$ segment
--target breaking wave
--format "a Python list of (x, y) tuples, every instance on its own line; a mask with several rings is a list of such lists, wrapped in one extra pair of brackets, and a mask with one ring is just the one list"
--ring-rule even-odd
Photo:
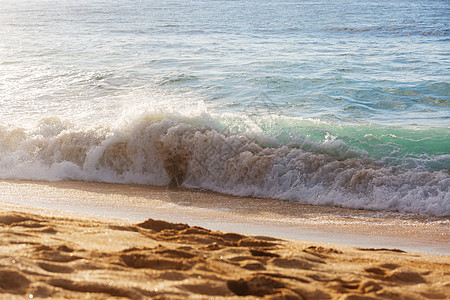
[[(391, 156), (373, 154), (381, 145), (392, 146), (391, 142), (364, 148), (352, 145), (352, 139), (337, 138), (325, 130), (320, 131), (313, 121), (303, 121), (302, 131), (314, 129), (323, 133), (322, 138), (315, 138), (314, 133), (304, 134), (286, 126), (286, 120), (278, 124), (277, 134), (273, 133), (275, 127), (245, 134), (226, 125), (227, 117), (219, 122), (211, 117), (178, 117), (167, 115), (144, 114), (127, 123), (117, 127), (100, 126), (89, 128), (81, 127), (58, 118), (45, 118), (34, 128), (28, 129), (16, 127), (0, 126), (0, 177), (4, 179), (55, 180), (77, 180), (195, 188), (242, 196), (266, 197), (296, 201), (304, 203), (362, 209), (387, 210), (444, 216), (450, 216), (450, 174), (446, 169), (450, 156), (444, 153), (433, 155), (425, 159), (441, 166), (436, 169), (420, 162), (424, 157), (403, 154), (396, 158), (393, 150), (388, 151)], [(360, 135), (370, 142), (374, 135), (365, 128)]]

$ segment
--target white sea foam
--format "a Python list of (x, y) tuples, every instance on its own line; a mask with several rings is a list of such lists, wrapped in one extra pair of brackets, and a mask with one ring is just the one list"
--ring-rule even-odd
[(435, 171), (416, 168), (410, 169), (385, 165), (367, 157), (366, 152), (353, 149), (340, 140), (328, 135), (322, 141), (315, 141), (306, 137), (295, 146), (266, 141), (261, 143), (251, 136), (221, 131), (217, 125), (211, 126), (213, 117), (200, 114), (190, 118), (174, 114), (159, 115), (143, 113), (137, 117), (114, 128), (104, 127), (89, 128), (77, 126), (56, 118), (48, 118), (41, 121), (36, 128), (29, 130), (0, 126), (0, 178), (8, 178), (40, 180), (77, 180), (140, 184), (164, 186), (169, 185), (206, 189), (229, 194), (283, 199), (313, 204), (338, 206), (361, 209), (392, 210), (440, 216), (450, 216), (450, 174), (446, 171)]

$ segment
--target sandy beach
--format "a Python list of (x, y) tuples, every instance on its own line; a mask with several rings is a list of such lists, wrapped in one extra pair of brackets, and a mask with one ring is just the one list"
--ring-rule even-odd
[(261, 198), (239, 197), (204, 191), (184, 189), (169, 189), (165, 187), (159, 187), (74, 181), (45, 182), (41, 181), (18, 181), (6, 180), (0, 182), (0, 200), (37, 208), (46, 208), (54, 212), (60, 210), (65, 217), (70, 213), (82, 213), (73, 217), (88, 215), (127, 220), (134, 224), (143, 222), (149, 218), (204, 227), (213, 230), (228, 232), (237, 232), (242, 234), (272, 236), (280, 238), (342, 244), (363, 247), (397, 248), (405, 251), (429, 254), (450, 255), (450, 220), (446, 218), (395, 212), (346, 209), (336, 207), (307, 205), (295, 202)]
[[(0, 298), (84, 298), (95, 299), (126, 298), (139, 299), (152, 297), (161, 299), (262, 297), (273, 299), (447, 299), (450, 294), (450, 257), (446, 255), (430, 255), (405, 251), (394, 248), (366, 247), (354, 247), (337, 244), (289, 240), (273, 237), (228, 233), (185, 224), (152, 219), (138, 222), (64, 211), (32, 207), (2, 200), (0, 212), (0, 265)], [(17, 192), (19, 183), (1, 182), (5, 191), (13, 191), (14, 184)]]
[(347, 0), (343, 1), (220, 0), (84, 1), (1, 0), (0, 8), (0, 300), (21, 299), (349, 299), (450, 299), (450, 47), (450, 1)]

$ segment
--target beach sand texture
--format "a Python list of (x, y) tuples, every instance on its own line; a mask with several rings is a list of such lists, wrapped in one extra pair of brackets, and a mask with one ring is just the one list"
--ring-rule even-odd
[(111, 218), (125, 219), (135, 223), (143, 222), (149, 218), (204, 227), (208, 229), (252, 235), (274, 236), (279, 238), (333, 243), (372, 248), (397, 248), (410, 252), (418, 252), (427, 254), (450, 255), (450, 219), (446, 218), (393, 212), (348, 209), (336, 207), (307, 205), (290, 201), (271, 199), (232, 196), (205, 191), (184, 189), (169, 189), (165, 187), (159, 187), (74, 181), (49, 182), (0, 180), (0, 201), (4, 201), (34, 207), (30, 212), (35, 213), (37, 208), (51, 209), (53, 216), (57, 210), (63, 211), (63, 217), (75, 213), (81, 213), (73, 217), (82, 217), (86, 214)]
[(64, 212), (36, 209), (2, 201), (0, 213), (0, 298), (6, 299), (39, 298), (61, 298), (94, 299), (128, 298), (137, 299), (152, 297), (159, 299), (212, 298), (262, 297), (270, 299), (447, 299), (450, 294), (450, 257), (405, 252), (397, 249), (363, 248), (312, 242), (303, 242), (214, 231), (199, 227), (150, 219), (137, 224), (128, 221), (93, 217), (63, 217)]

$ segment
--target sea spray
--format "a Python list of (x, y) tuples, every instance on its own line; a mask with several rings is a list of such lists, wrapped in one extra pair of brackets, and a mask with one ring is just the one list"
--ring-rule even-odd
[(3, 0), (0, 22), (2, 46), (0, 52), (0, 177), (48, 180), (76, 180), (133, 183), (206, 189), (239, 195), (270, 197), (315, 204), (384, 210), (395, 210), (442, 216), (449, 215), (450, 128), (449, 31), (448, 21), (449, 1), (338, 1), (318, 0), (314, 2), (267, 0), (217, 1), (212, 6), (204, 0), (142, 1), (87, 1), (81, 5), (75, 1), (25, 1)]
[[(366, 151), (348, 145), (341, 139), (326, 133), (321, 140), (305, 136), (297, 136), (297, 142), (284, 143), (274, 135), (259, 134), (261, 142), (254, 138), (255, 132), (247, 135), (209, 127), (210, 119), (202, 123), (202, 117), (177, 117), (171, 114), (164, 118), (142, 115), (125, 127), (112, 129), (107, 127), (83, 128), (57, 118), (43, 119), (34, 130), (2, 127), (0, 131), (1, 147), (0, 169), (2, 178), (45, 180), (79, 180), (167, 186), (179, 186), (204, 189), (236, 195), (275, 198), (314, 204), (380, 210), (394, 210), (440, 216), (450, 216), (450, 174), (444, 169), (436, 170), (418, 162), (411, 169), (410, 164), (386, 163), (386, 159), (381, 160), (374, 158)], [(298, 124), (307, 124), (302, 119)]]

